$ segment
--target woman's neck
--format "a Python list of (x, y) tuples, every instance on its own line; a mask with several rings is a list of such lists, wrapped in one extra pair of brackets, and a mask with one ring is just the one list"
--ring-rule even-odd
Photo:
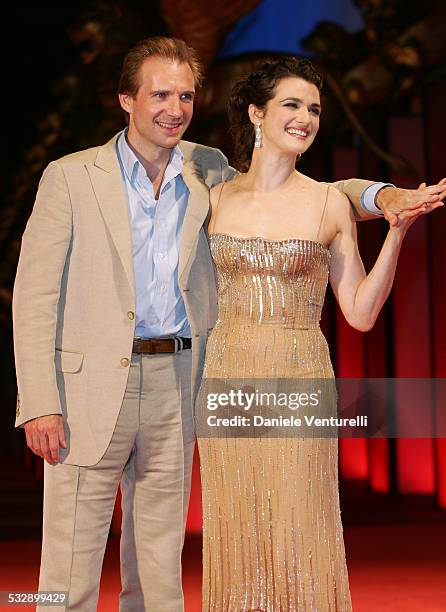
[(265, 150), (254, 150), (249, 171), (244, 176), (244, 182), (246, 186), (253, 191), (268, 192), (278, 189), (286, 185), (295, 175), (295, 168), (296, 158), (292, 156), (280, 154), (276, 152), (269, 152)]

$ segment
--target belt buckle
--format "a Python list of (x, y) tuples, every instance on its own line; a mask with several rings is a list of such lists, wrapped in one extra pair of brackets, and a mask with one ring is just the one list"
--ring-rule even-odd
[(179, 352), (183, 350), (183, 341), (181, 337), (176, 336), (172, 339), (174, 340), (174, 345), (175, 349), (174, 351), (175, 353)]

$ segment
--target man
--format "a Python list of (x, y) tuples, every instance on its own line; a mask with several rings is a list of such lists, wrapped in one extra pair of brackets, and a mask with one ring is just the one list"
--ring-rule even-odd
[[(42, 177), (33, 211), (24, 234), (14, 293), (14, 323), (16, 362), (19, 393), (16, 425), (24, 425), (28, 447), (46, 460), (42, 559), (39, 589), (69, 591), (69, 602), (64, 609), (88, 612), (96, 609), (102, 562), (118, 485), (122, 485), (123, 519), (121, 546), (121, 611), (180, 612), (183, 608), (180, 561), (190, 484), (194, 437), (192, 408), (199, 384), (206, 339), (216, 317), (214, 275), (204, 225), (209, 209), (208, 188), (234, 174), (218, 150), (180, 141), (192, 117), (195, 90), (201, 78), (196, 54), (180, 40), (155, 38), (140, 42), (125, 58), (118, 97), (128, 116), (128, 128), (105, 145), (70, 155), (51, 163)], [(443, 193), (441, 186), (412, 192), (394, 189), (381, 190), (378, 195), (387, 216), (422, 201), (436, 203)], [(354, 180), (337, 185), (349, 195), (358, 213), (364, 215), (359, 199), (367, 186), (372, 200), (380, 185)]]

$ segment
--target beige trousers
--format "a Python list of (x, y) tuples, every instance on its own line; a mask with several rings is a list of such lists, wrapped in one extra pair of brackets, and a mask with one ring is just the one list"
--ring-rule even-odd
[[(190, 487), (194, 440), (193, 416), (191, 402), (191, 350), (174, 354), (158, 355), (133, 355), (125, 395), (110, 445), (102, 458), (96, 465), (85, 467), (61, 464), (51, 466), (45, 463), (43, 538), (39, 591), (69, 591), (69, 601), (64, 610), (90, 612), (97, 610), (100, 576), (117, 490), (121, 482), (123, 517), (121, 543), (121, 577), (120, 612), (180, 612), (184, 610), (181, 580), (181, 555)], [(50, 609), (42, 606), (36, 610)]]

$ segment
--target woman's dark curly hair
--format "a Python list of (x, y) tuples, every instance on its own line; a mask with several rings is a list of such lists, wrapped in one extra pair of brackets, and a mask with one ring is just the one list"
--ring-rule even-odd
[(267, 60), (258, 66), (255, 70), (235, 84), (232, 90), (228, 108), (230, 129), (234, 145), (235, 164), (241, 172), (249, 169), (254, 143), (254, 127), (249, 119), (248, 109), (249, 105), (253, 104), (260, 109), (264, 110), (268, 101), (274, 97), (276, 86), (280, 80), (290, 77), (299, 77), (316, 86), (320, 92), (322, 88), (322, 76), (315, 69), (310, 61), (305, 58), (289, 56), (274, 59)]

